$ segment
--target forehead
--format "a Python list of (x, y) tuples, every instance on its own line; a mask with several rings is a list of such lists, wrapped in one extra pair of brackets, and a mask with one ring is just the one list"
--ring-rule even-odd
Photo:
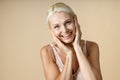
[(69, 14), (64, 12), (57, 12), (53, 14), (49, 19), (49, 23), (52, 24), (58, 24), (65, 21), (65, 20), (70, 19), (73, 17)]

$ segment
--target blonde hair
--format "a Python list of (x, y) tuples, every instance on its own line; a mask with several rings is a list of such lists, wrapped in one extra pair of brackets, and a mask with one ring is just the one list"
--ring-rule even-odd
[(48, 9), (46, 22), (48, 25), (48, 23), (50, 16), (52, 16), (54, 13), (63, 11), (64, 12), (65, 12), (71, 15), (72, 16), (76, 15), (75, 14), (71, 8), (67, 5), (63, 3), (59, 2), (60, 3), (56, 3), (49, 7), (51, 8)]

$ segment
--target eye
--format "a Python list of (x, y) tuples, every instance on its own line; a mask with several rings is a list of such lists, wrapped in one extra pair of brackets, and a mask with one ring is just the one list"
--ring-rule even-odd
[(69, 20), (68, 22), (67, 20), (65, 24), (67, 25), (71, 24), (72, 21)]
[(53, 29), (57, 29), (61, 26), (57, 25), (53, 27), (55, 28)]
[(68, 23), (68, 24), (72, 22), (70, 21), (65, 22)]

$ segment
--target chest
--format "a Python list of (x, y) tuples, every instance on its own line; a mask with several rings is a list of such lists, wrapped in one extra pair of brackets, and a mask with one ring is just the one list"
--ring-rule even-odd
[[(75, 71), (76, 73), (79, 67), (79, 65), (76, 54), (75, 53), (72, 57), (72, 72), (74, 75)], [(64, 66), (65, 64), (66, 58), (67, 57), (63, 55), (59, 55), (61, 61)]]

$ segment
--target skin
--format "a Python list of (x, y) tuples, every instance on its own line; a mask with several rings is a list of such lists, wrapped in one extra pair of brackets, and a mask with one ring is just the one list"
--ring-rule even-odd
[(50, 17), (49, 22), (50, 30), (54, 39), (54, 40), (53, 44), (57, 51), (64, 65), (62, 72), (60, 72), (59, 68), (58, 68), (56, 63), (55, 62), (55, 57), (52, 49), (50, 45), (47, 45), (41, 48), (40, 53), (41, 58), (45, 74), (46, 80), (72, 80), (72, 74), (76, 72), (79, 67), (80, 70), (84, 80), (102, 80), (101, 71), (100, 72), (99, 55), (99, 48), (96, 42), (87, 41), (87, 56), (85, 56), (82, 50), (84, 40), (81, 39), (81, 34), (80, 27), (78, 24), (77, 18), (76, 16), (72, 16), (64, 12), (58, 12), (56, 13), (55, 13)]

